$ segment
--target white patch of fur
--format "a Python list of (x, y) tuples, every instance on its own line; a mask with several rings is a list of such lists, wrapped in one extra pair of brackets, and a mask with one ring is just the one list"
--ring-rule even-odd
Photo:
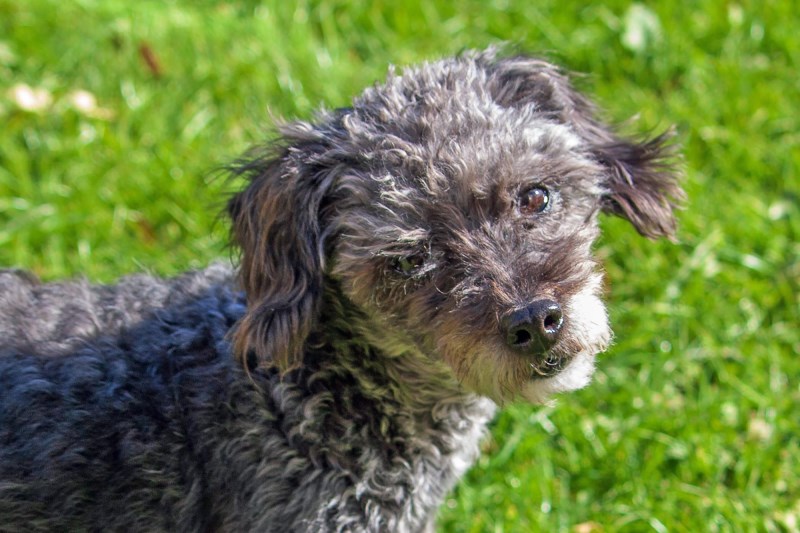
[(585, 289), (572, 297), (565, 306), (566, 315), (570, 321), (570, 335), (595, 353), (605, 350), (610, 342), (612, 334), (609, 326), (607, 313), (604, 305), (598, 294), (602, 279), (601, 274), (595, 273), (588, 282)]
[(458, 422), (465, 431), (463, 438), (460, 440), (463, 445), (453, 453), (450, 459), (454, 474), (456, 478), (460, 478), (474, 463), (477, 458), (480, 454), (480, 444), (484, 439), (488, 431), (486, 426), (494, 416), (497, 408), (495, 404), (486, 397), (475, 398), (475, 412), (480, 414), (469, 421), (463, 420)]
[(595, 367), (594, 363), (595, 355), (589, 352), (582, 352), (576, 356), (565, 369), (555, 376), (550, 378), (532, 380), (524, 385), (521, 395), (526, 401), (537, 404), (546, 403), (550, 396), (555, 394), (577, 390), (586, 386), (590, 383)]
[(554, 123), (532, 123), (525, 121), (526, 125), (523, 128), (523, 133), (528, 142), (532, 146), (536, 146), (546, 137), (551, 140), (555, 141), (568, 151), (574, 150), (581, 146), (582, 141), (579, 136), (574, 133), (571, 128), (565, 125)]

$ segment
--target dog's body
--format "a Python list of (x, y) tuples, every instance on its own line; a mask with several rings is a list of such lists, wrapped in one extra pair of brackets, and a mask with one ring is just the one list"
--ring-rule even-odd
[(608, 345), (610, 333), (600, 295), (601, 276), (590, 253), (600, 209), (626, 216), (643, 234), (653, 237), (673, 233), (672, 201), (681, 195), (660, 138), (644, 144), (622, 139), (595, 120), (590, 106), (550, 64), (522, 57), (500, 59), (491, 51), (424, 65), (366, 91), (350, 108), (282, 128), (283, 140), (275, 154), (251, 156), (234, 170), (250, 182), (229, 204), (234, 240), (243, 252), (238, 270), (217, 266), (169, 280), (134, 276), (113, 287), (93, 287), (83, 282), (43, 285), (16, 271), (0, 277), (0, 530), (285, 531), (421, 531), (432, 527), (437, 505), (473, 460), (495, 404), (520, 399), (541, 403), (551, 394), (583, 387), (591, 377), (594, 356)]
[(330, 361), (331, 346), (323, 344), (308, 349), (307, 365), (282, 377), (274, 370), (254, 370), (250, 379), (232, 356), (225, 335), (246, 310), (230, 269), (218, 265), (170, 280), (138, 275), (109, 288), (80, 283), (41, 285), (17, 273), (0, 274), (0, 336), (11, 341), (0, 360), (0, 518), (0, 531), (77, 531), (99, 523), (107, 531), (369, 531), (420, 530), (432, 517), (438, 502), (477, 453), (478, 440), (494, 408), (490, 401), (444, 390), (415, 390), (413, 396), (396, 398), (388, 386), (391, 371), (406, 372), (402, 365), (384, 367), (367, 358), (370, 348), (353, 341), (343, 324), (358, 317), (341, 314), (342, 323), (324, 324), (324, 335), (345, 357)]

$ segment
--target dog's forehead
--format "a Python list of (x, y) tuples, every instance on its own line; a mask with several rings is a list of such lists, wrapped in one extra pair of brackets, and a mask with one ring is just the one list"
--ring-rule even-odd
[(527, 187), (542, 185), (558, 192), (560, 204), (575, 203), (575, 219), (585, 219), (601, 194), (602, 170), (586, 149), (580, 136), (558, 116), (536, 105), (505, 106), (495, 101), (489, 86), (489, 73), (475, 61), (446, 61), (408, 70), (401, 76), (391, 75), (386, 83), (370, 88), (354, 101), (354, 107), (342, 122), (354, 146), (361, 155), (362, 174), (367, 173), (371, 179), (353, 178), (340, 181), (356, 210), (373, 213), (373, 218), (390, 217), (403, 240), (417, 240), (435, 225), (430, 222), (446, 216), (444, 226), (474, 225), (489, 220), (498, 220), (513, 207), (514, 197)]
[(382, 126), (369, 136), (369, 146), (361, 145), (369, 170), (377, 180), (378, 194), (391, 194), (401, 189), (418, 202), (444, 202), (484, 198), (528, 185), (543, 184), (560, 188), (584, 187), (589, 192), (600, 193), (592, 185), (600, 181), (603, 170), (582, 148), (581, 140), (568, 126), (531, 113), (474, 106), (454, 112), (450, 109), (408, 114)]
[(556, 67), (543, 61), (535, 62), (542, 74), (530, 83), (539, 87), (540, 91), (527, 91), (523, 105), (508, 105), (504, 97), (508, 85), (512, 85), (517, 82), (510, 82), (497, 72), (497, 68), (500, 62), (496, 56), (484, 53), (475, 55), (471, 54), (418, 65), (406, 68), (399, 74), (392, 67), (385, 81), (368, 88), (354, 100), (355, 107), (368, 107), (385, 108), (395, 120), (407, 111), (427, 108), (440, 109), (479, 109), (489, 102), (494, 109), (502, 107), (532, 107), (553, 109), (554, 86), (559, 80)]
[[(552, 102), (545, 95), (531, 96), (523, 105), (509, 106), (498, 100), (497, 83), (487, 65), (479, 61), (464, 58), (445, 60), (407, 69), (400, 75), (390, 74), (385, 83), (368, 88), (354, 100), (354, 109), (364, 120), (389, 131), (393, 130), (404, 138), (413, 135), (421, 136), (428, 133), (440, 140), (448, 136), (461, 136), (465, 133), (500, 129), (501, 125), (517, 130), (521, 128), (537, 135), (541, 129), (557, 122), (557, 114), (552, 113)], [(571, 140), (578, 142), (580, 137), (574, 136)]]
[(344, 121), (368, 161), (386, 164), (393, 171), (399, 171), (397, 179), (416, 178), (438, 181), (437, 176), (443, 174), (445, 183), (421, 184), (432, 190), (460, 185), (471, 187), (479, 194), (498, 180), (527, 181), (569, 174), (556, 168), (562, 166), (592, 166), (580, 136), (556, 115), (540, 107), (535, 99), (526, 105), (509, 107), (497, 102), (492, 92), (490, 74), (481, 62), (467, 59), (442, 61), (407, 70), (400, 76), (391, 74), (385, 83), (370, 88), (354, 101), (353, 115)]

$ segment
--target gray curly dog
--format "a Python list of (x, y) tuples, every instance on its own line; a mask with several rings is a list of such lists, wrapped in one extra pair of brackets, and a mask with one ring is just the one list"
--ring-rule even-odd
[(319, 112), (314, 121), (282, 125), (280, 140), (267, 149), (248, 153), (232, 170), (248, 184), (228, 202), (233, 242), (242, 251), (238, 268), (215, 265), (171, 279), (132, 275), (109, 287), (79, 281), (43, 284), (22, 271), (2, 271), (0, 280), (0, 531), (377, 531), (432, 531), (438, 504), (479, 454), (479, 443), (497, 406), (519, 400), (541, 403), (551, 395), (587, 385), (597, 356), (612, 338), (601, 296), (602, 273), (591, 252), (600, 211), (623, 216), (646, 237), (673, 236), (681, 191), (667, 134), (649, 140), (623, 138), (596, 118), (594, 108), (555, 66), (529, 57), (504, 55), (491, 49), (410, 68), (363, 92), (350, 108)]

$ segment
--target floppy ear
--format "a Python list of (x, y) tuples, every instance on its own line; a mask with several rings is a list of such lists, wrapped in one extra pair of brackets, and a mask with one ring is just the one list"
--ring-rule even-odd
[(639, 233), (649, 238), (674, 237), (676, 229), (674, 210), (684, 198), (684, 193), (679, 184), (680, 174), (676, 168), (674, 147), (669, 143), (673, 133), (669, 131), (651, 139), (638, 140), (621, 138), (606, 130), (599, 143), (590, 147), (595, 156), (610, 172), (606, 187), (608, 191), (603, 197), (603, 211), (623, 217), (632, 223)]
[(234, 352), (243, 364), (264, 366), (275, 365), (283, 371), (301, 363), (303, 346), (319, 310), (323, 288), (326, 228), (321, 213), (321, 208), (334, 178), (333, 173), (318, 157), (326, 149), (318, 141), (300, 141), (270, 156), (254, 155), (231, 169), (234, 175), (244, 176), (250, 184), (228, 202), (228, 212), (232, 220), (232, 241), (241, 248), (240, 281), (247, 296), (247, 311), (233, 332)]
[(497, 103), (506, 107), (532, 106), (533, 110), (566, 124), (585, 141), (586, 148), (594, 159), (607, 169), (606, 193), (602, 199), (603, 211), (628, 219), (641, 234), (651, 238), (674, 236), (676, 225), (673, 211), (685, 197), (679, 183), (680, 175), (676, 163), (676, 151), (669, 141), (673, 137), (670, 131), (650, 139), (629, 139), (619, 136), (608, 126), (598, 120), (595, 105), (573, 88), (567, 77), (554, 66), (542, 60), (521, 56), (497, 59), (489, 56), (489, 70), (492, 84), (490, 89)]

